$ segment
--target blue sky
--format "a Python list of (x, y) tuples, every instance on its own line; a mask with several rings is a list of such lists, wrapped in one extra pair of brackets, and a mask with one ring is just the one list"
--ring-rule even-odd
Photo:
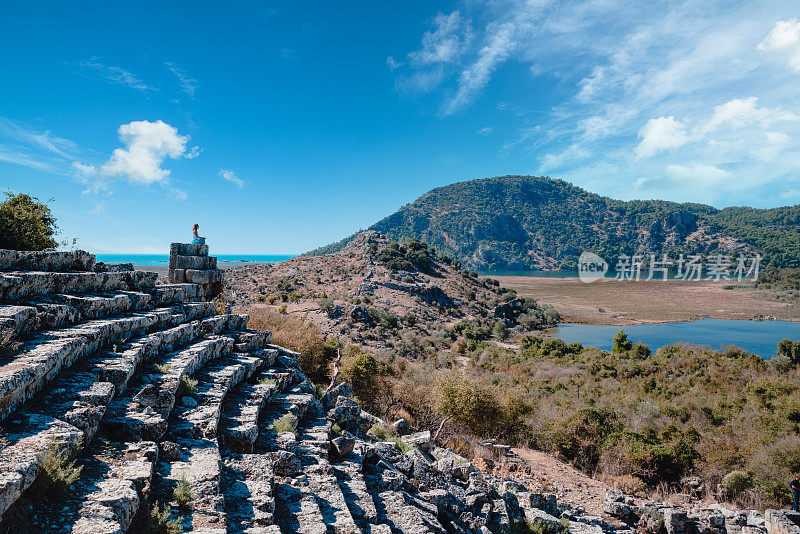
[(192, 222), (198, 221), (216, 253), (297, 253), (339, 239), (382, 218), (436, 186), (467, 179), (510, 174), (550, 175), (616, 198), (660, 198), (725, 205), (775, 206), (800, 203), (800, 1), (718, 2), (531, 1), (389, 2), (239, 2), (160, 2), (112, 3), (14, 2), (1, 7), (0, 30), (0, 188), (51, 198), (64, 238), (78, 237), (78, 246), (96, 252), (166, 253), (170, 242), (188, 239)]

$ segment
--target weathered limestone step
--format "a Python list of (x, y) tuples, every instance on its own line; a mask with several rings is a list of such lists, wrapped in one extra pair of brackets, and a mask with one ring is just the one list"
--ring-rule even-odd
[(170, 247), (170, 256), (208, 256), (209, 249), (208, 245), (204, 244), (172, 243)]
[(199, 368), (209, 361), (230, 353), (234, 347), (232, 337), (214, 335), (179, 351), (171, 353), (159, 359), (157, 363), (163, 374), (143, 375), (144, 383), (128, 387), (124, 396), (112, 402), (103, 424), (102, 431), (107, 436), (123, 436), (129, 440), (148, 439), (156, 441), (163, 435), (167, 428), (167, 421), (175, 403), (181, 378), (190, 376)]
[(38, 457), (51, 446), (55, 446), (57, 451), (65, 451), (78, 445), (84, 438), (84, 433), (77, 428), (64, 422), (44, 415), (28, 414), (20, 414), (5, 423), (2, 434), (7, 444), (0, 449), (0, 516), (8, 509), (34, 481), (39, 472)]
[(414, 498), (406, 492), (388, 490), (380, 493), (378, 497), (380, 511), (385, 514), (386, 522), (392, 525), (394, 530), (406, 534), (446, 534), (445, 530), (438, 521), (434, 512), (420, 508)]
[(89, 321), (76, 326), (46, 332), (38, 335), (23, 345), (18, 354), (5, 362), (0, 362), (0, 420), (6, 416), (26, 400), (30, 398), (61, 370), (72, 365), (76, 360), (122, 339), (147, 330), (172, 317), (169, 308), (117, 318)]
[(157, 279), (157, 273), (142, 271), (114, 272), (45, 272), (24, 271), (0, 274), (0, 301), (12, 301), (51, 294), (95, 293), (118, 290), (140, 290), (154, 287)]
[(64, 252), (54, 251), (21, 251), (0, 249), (0, 271), (91, 271), (95, 263), (95, 255), (81, 250)]
[(234, 353), (233, 355), (221, 358), (208, 365), (193, 375), (193, 379), (198, 381), (197, 392), (191, 396), (178, 399), (180, 405), (174, 409), (173, 421), (169, 428), (168, 435), (177, 437), (194, 438), (204, 437), (213, 438), (217, 436), (217, 429), (220, 419), (222, 403), (231, 388), (248, 379), (265, 363), (260, 357), (246, 353)]
[(322, 513), (314, 497), (287, 484), (276, 483), (273, 490), (276, 508), (276, 522), (280, 527), (283, 534), (295, 533), (300, 534), (326, 534), (327, 530)]
[[(195, 340), (206, 332), (212, 331), (208, 324), (217, 325), (218, 321), (204, 320), (193, 320), (168, 329), (162, 330), (137, 338), (117, 347), (117, 352), (109, 351), (92, 356), (87, 359), (87, 366), (97, 372), (101, 380), (113, 383), (117, 392), (123, 391), (130, 379), (143, 362), (148, 360), (157, 353), (164, 353), (172, 351)], [(209, 310), (203, 310), (204, 304), (198, 304), (203, 316), (207, 314)]]
[(306, 465), (321, 464), (328, 464), (329, 441), (329, 424), (325, 417), (315, 413), (315, 417), (305, 422), (302, 428), (295, 446), (296, 452)]
[(318, 402), (314, 395), (309, 393), (281, 393), (273, 397), (263, 411), (258, 423), (258, 436), (253, 450), (262, 453), (275, 451), (282, 447), (277, 442), (277, 435), (273, 427), (274, 423), (287, 415), (291, 415), (295, 424), (299, 423), (311, 407)]
[(205, 300), (205, 296), (200, 285), (185, 283), (180, 284), (166, 284), (156, 286), (148, 291), (153, 297), (156, 302), (162, 304), (181, 303)]
[[(219, 437), (220, 443), (223, 447), (232, 451), (249, 453), (253, 452), (255, 443), (258, 436), (259, 419), (265, 406), (278, 391), (278, 383), (264, 378), (264, 373), (258, 373), (257, 378), (258, 382), (254, 384), (243, 384), (234, 389), (223, 403)], [(267, 349), (260, 352), (266, 356), (264, 360), (265, 366), (270, 366), (274, 361), (275, 352)]]
[[(254, 350), (262, 348), (271, 341), (272, 333), (268, 331), (248, 330), (237, 332), (234, 335), (236, 351), (241, 352), (250, 352)], [(277, 350), (270, 349), (274, 351), (277, 357)]]
[(372, 496), (369, 491), (366, 483), (360, 471), (360, 465), (350, 461), (344, 461), (335, 465), (334, 472), (337, 478), (351, 514), (356, 522), (364, 529), (369, 524), (377, 523), (378, 515)]
[(157, 455), (157, 445), (152, 442), (140, 442), (135, 444), (101, 443), (91, 448), (88, 455), (78, 462), (82, 469), (80, 478), (62, 494), (37, 502), (36, 510), (30, 520), (32, 531), (55, 532), (70, 532), (74, 534), (90, 534), (120, 532), (127, 531), (140, 507), (147, 497)]
[(169, 501), (179, 483), (184, 482), (188, 484), (192, 497), (188, 510), (179, 510), (177, 518), (182, 524), (185, 531), (197, 532), (203, 529), (220, 529), (225, 532), (226, 516), (224, 503), (220, 488), (220, 475), (221, 457), (215, 440), (178, 438), (176, 442), (178, 446), (178, 456), (175, 460), (165, 458), (157, 463), (155, 488), (157, 499), (163, 502)]
[(154, 301), (149, 293), (133, 291), (116, 291), (106, 293), (78, 295), (56, 294), (39, 297), (25, 303), (26, 307), (32, 308), (36, 316), (26, 322), (27, 331), (17, 331), (17, 336), (36, 330), (60, 328), (86, 320), (99, 319), (133, 312), (146, 310), (152, 307)]
[(357, 527), (348, 507), (345, 497), (329, 464), (321, 463), (306, 469), (305, 474), (309, 484), (304, 490), (315, 498), (326, 525), (336, 534), (356, 534), (362, 530)]
[(224, 463), (221, 477), (221, 491), (223, 492), (229, 532), (248, 531), (252, 529), (268, 527), (275, 524), (275, 503), (273, 493), (273, 481), (272, 462), (267, 456), (258, 454), (236, 454), (224, 459)]

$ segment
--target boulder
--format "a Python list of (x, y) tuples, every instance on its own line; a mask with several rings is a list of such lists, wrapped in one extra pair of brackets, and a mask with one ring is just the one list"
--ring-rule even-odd
[(331, 440), (331, 445), (333, 450), (337, 456), (341, 458), (347, 456), (354, 450), (355, 440), (349, 437), (343, 435), (338, 437)]
[(431, 451), (433, 444), (430, 431), (423, 431), (404, 436), (401, 438), (403, 442), (410, 446), (417, 447), (421, 450), (427, 452)]
[(302, 472), (302, 466), (299, 458), (294, 453), (286, 451), (277, 451), (268, 453), (266, 455), (269, 459), (272, 465), (274, 475), (292, 477)]

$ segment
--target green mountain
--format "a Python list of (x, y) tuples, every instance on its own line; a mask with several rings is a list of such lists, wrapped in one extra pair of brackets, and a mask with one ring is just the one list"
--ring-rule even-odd
[[(401, 241), (416, 238), (433, 245), (437, 250), (461, 261), (465, 268), (480, 270), (534, 270), (573, 269), (582, 250), (592, 251), (613, 264), (619, 255), (667, 254), (672, 258), (695, 253), (762, 254), (762, 263), (777, 267), (800, 267), (800, 206), (765, 209), (733, 207), (720, 210), (707, 205), (653, 200), (620, 201), (588, 192), (561, 180), (529, 176), (504, 176), (456, 183), (434, 189), (369, 228)], [(352, 236), (341, 241), (309, 252), (313, 255), (338, 251), (351, 240)]]

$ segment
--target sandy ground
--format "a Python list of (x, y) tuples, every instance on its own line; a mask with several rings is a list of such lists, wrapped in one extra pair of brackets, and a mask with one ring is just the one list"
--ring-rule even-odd
[(553, 305), (561, 314), (565, 322), (618, 325), (683, 321), (706, 317), (721, 319), (751, 319), (773, 318), (792, 321), (800, 321), (800, 306), (766, 299), (763, 294), (749, 288), (723, 289), (730, 283), (707, 281), (690, 282), (682, 281), (629, 281), (601, 280), (588, 284), (584, 283), (577, 278), (553, 278), (502, 276), (496, 278), (505, 286), (516, 290), (520, 296), (534, 297), (542, 303)]

